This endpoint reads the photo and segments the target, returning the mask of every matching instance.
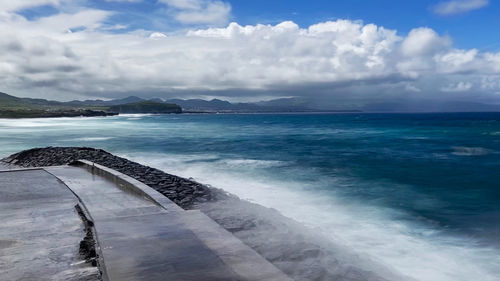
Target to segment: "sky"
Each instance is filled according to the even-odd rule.
[[[500,105],[500,3],[487,0],[409,0],[404,1],[320,0],[316,1],[280,0],[21,0],[12,1],[0,0],[0,91],[19,96],[62,100],[102,98],[107,99],[131,96],[173,98],[220,98],[232,101],[254,101],[285,97],[303,97],[345,106],[401,101],[473,102]]]

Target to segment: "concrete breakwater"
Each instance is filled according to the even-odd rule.
[[[200,280],[209,281],[292,281],[288,277],[254,251],[198,210],[184,210],[161,194],[142,183],[114,170],[86,160],[80,160],[71,165],[26,169],[16,169],[0,171],[0,211],[3,223],[0,227],[0,280],[18,280],[129,281],[148,281],[167,280],[190,281]]]
[[[111,154],[103,150],[84,147],[48,147],[46,148],[36,148],[20,152],[12,155],[2,160],[3,162],[16,165],[24,168],[65,165],[80,160],[87,160],[115,170],[131,177],[149,186],[158,191],[180,206],[185,209],[189,209],[197,202],[205,202],[213,199],[213,193],[208,187],[196,182],[166,173],[157,169],[151,168],[126,159]]]
[[[72,147],[66,148],[51,147],[24,151],[13,155],[2,161],[24,167],[64,165],[80,159],[88,160],[116,170],[137,180],[151,187],[167,197],[185,209],[198,209],[215,221],[286,274],[295,280],[408,280],[402,276],[398,276],[390,270],[355,253],[348,249],[325,238],[318,232],[310,230],[305,226],[283,216],[279,212],[240,199],[215,188],[209,187],[191,180],[183,178],[115,156],[105,151],[91,148],[78,148]]]

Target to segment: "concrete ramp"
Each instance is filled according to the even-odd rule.
[[[89,219],[93,220],[98,242],[103,260],[104,279],[113,280],[174,280],[178,281],[189,280],[261,280],[278,281],[290,279],[270,263],[199,211],[185,211],[156,191],[129,177],[107,168],[85,161],[80,161],[78,166],[49,167],[44,169],[61,180],[81,201],[85,207]]]

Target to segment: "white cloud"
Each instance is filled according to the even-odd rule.
[[[405,86],[405,90],[411,92],[416,92],[418,93],[422,91],[421,89],[415,86],[410,84],[406,84]]]
[[[148,37],[153,38],[165,38],[168,36],[160,32],[154,32]]]
[[[164,3],[174,8],[180,9],[195,10],[201,10],[204,3],[203,2],[205,1],[201,0],[159,0],[159,2]]]
[[[19,0],[12,1],[6,0],[8,1],[0,1],[0,12],[10,12],[17,11],[23,9],[40,6],[45,5],[51,5],[56,6],[60,4],[66,0]]]
[[[78,96],[94,96],[105,97],[131,94],[182,96],[186,94],[212,96],[230,95],[236,97],[256,95],[271,96],[290,96],[305,95],[362,100],[380,99],[386,96],[395,97],[407,94],[424,98],[450,98],[458,94],[473,100],[480,94],[482,98],[500,100],[495,93],[500,91],[500,53],[484,53],[475,49],[465,50],[454,48],[449,38],[440,35],[428,28],[416,28],[406,36],[398,35],[397,31],[357,21],[342,20],[322,22],[303,28],[289,21],[274,25],[241,25],[232,23],[222,28],[193,29],[185,34],[171,34],[167,36],[151,31],[134,31],[126,33],[108,33],[103,24],[112,13],[100,10],[82,9],[73,13],[66,12],[30,21],[13,13],[8,17],[0,18],[0,79],[1,91],[15,94],[45,96],[49,93],[68,99]],[[180,1],[174,5],[188,7],[191,2]],[[67,29],[80,29],[70,34]]]
[[[143,1],[141,0],[104,0],[107,2],[123,2],[138,3]]]
[[[449,39],[441,37],[433,30],[429,28],[417,28],[412,30],[403,42],[402,47],[402,51],[404,55],[409,57],[416,56],[425,56],[436,52],[444,48],[448,47],[450,43]]]
[[[159,2],[166,4],[170,8],[172,13],[177,21],[184,24],[204,24],[215,25],[226,24],[231,14],[231,5],[226,2],[215,0],[159,0]]]
[[[441,2],[434,7],[434,12],[441,15],[449,15],[465,13],[470,11],[479,9],[484,7],[489,4],[489,0],[453,0],[451,1]]]
[[[473,86],[474,85],[470,82],[469,82],[459,81],[461,82],[451,84],[446,86],[442,88],[443,91],[448,92],[462,92],[470,90]]]
[[[38,23],[37,29],[42,30],[53,30],[66,31],[74,28],[78,28],[95,29],[101,26],[102,21],[109,17],[112,13],[107,11],[97,10],[83,10],[76,13],[72,14],[61,13],[50,17],[42,18],[36,22]]]

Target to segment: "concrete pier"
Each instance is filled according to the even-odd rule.
[[[134,179],[110,169],[85,161],[80,161],[76,166],[51,167],[35,170],[15,170],[0,173],[0,212],[3,224],[0,229],[0,280],[30,280],[23,277],[35,276],[40,272],[46,272],[46,276],[35,280],[62,280],[52,278],[53,274],[86,273],[95,274],[91,267],[78,267],[83,263],[78,261],[78,244],[83,236],[83,225],[73,206],[80,203],[88,218],[93,221],[100,260],[100,269],[103,280],[280,280],[291,280],[270,263],[199,211],[185,211],[159,193]],[[28,240],[55,234],[52,249],[64,249],[60,255],[58,251],[50,252],[39,250],[39,259],[46,261],[38,266],[29,266],[34,261],[25,254],[35,248]],[[43,223],[29,223],[39,218],[43,216]],[[42,268],[48,265],[58,270],[48,271]],[[48,210],[36,212],[42,205]],[[55,254],[57,258],[54,265],[50,264]],[[42,242],[35,247],[43,248]],[[18,236],[17,232],[29,234]],[[78,278],[88,278],[81,274]],[[67,280],[85,280],[81,279],[62,279]]]

